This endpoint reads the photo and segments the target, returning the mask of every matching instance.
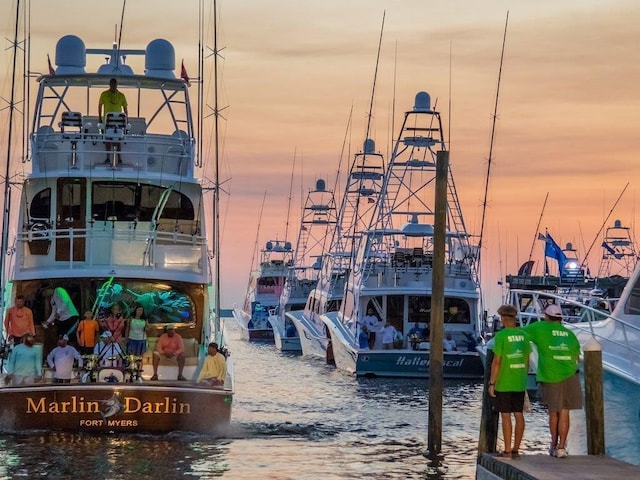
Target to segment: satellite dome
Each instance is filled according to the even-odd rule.
[[[157,39],[150,42],[146,47],[145,62],[145,74],[152,77],[175,78],[174,69],[175,71],[175,52],[174,48],[170,42],[164,39]]]
[[[64,74],[70,74],[85,73],[86,59],[86,49],[83,40],[74,35],[66,35],[58,40],[56,45],[55,60],[57,67],[55,73],[59,75]]]

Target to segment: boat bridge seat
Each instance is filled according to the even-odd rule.
[[[185,349],[185,366],[197,366],[198,362],[198,343],[196,339],[192,338],[183,338],[183,341]],[[148,346],[146,351],[143,355],[143,364],[152,364],[153,353],[155,349],[158,337],[148,337]],[[174,359],[170,359],[162,357],[159,365],[163,366],[168,365],[177,365],[177,361]]]
[[[82,138],[82,115],[80,112],[64,111],[61,116],[61,121],[59,125],[61,129],[63,139],[75,140],[76,141]]]
[[[126,132],[127,124],[127,118],[124,113],[112,112],[107,112],[105,120],[105,140],[115,142],[122,141]]]

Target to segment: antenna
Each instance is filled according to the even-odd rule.
[[[126,5],[126,0],[123,0],[123,4],[121,13],[121,17],[117,41],[116,60],[115,58],[116,70],[118,66],[119,68],[120,62],[120,54],[122,35],[124,18]]]

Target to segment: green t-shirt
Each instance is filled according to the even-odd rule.
[[[547,383],[558,383],[570,377],[577,372],[580,352],[580,345],[576,335],[558,322],[538,321],[523,328],[531,341],[536,345],[538,352],[537,381]]]
[[[532,349],[529,340],[524,331],[520,328],[504,328],[498,332],[494,338],[493,350],[495,355],[500,357],[501,362],[498,376],[496,380],[495,391],[506,392],[520,392],[525,390],[527,385],[528,365],[528,358]]]

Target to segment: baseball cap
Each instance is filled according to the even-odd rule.
[[[106,331],[101,334],[102,339],[103,338],[107,338],[112,336],[112,333],[110,331]]]
[[[61,336],[60,334],[59,339],[64,339],[62,340],[68,341],[69,339],[68,335],[66,334],[62,335]]]
[[[175,329],[175,325],[172,323],[168,323],[170,324],[166,324],[165,329],[165,330],[174,329]]]
[[[557,318],[562,318],[562,312],[561,308],[557,305],[556,304],[552,304],[547,307],[546,308],[544,312],[547,316]]]

